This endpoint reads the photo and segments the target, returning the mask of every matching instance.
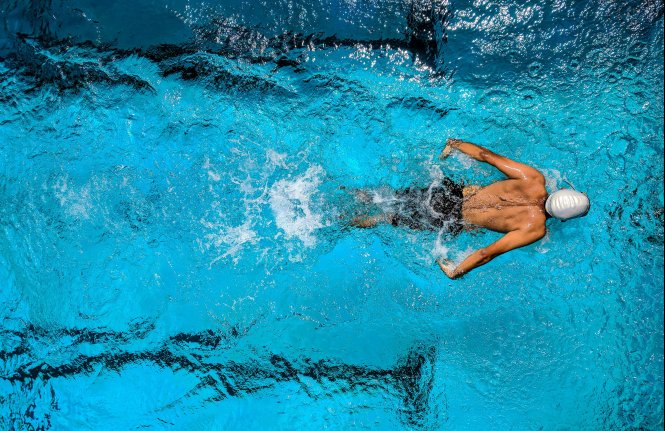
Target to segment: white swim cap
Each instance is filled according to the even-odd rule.
[[[583,193],[569,189],[561,189],[549,195],[545,204],[545,208],[548,214],[561,220],[566,220],[585,215],[589,210],[590,206],[590,202],[587,196]]]

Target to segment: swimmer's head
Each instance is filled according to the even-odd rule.
[[[545,203],[545,211],[551,216],[563,221],[583,216],[587,214],[590,208],[590,202],[586,194],[570,189],[561,189],[549,195]]]

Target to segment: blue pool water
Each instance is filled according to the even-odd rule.
[[[511,1],[331,0],[108,2],[0,0],[0,430],[658,430],[663,426],[663,6],[659,1]],[[350,229],[345,221],[359,210],[347,191],[355,188],[386,189],[428,184],[444,176],[484,184],[501,177],[491,169],[458,155],[444,162],[436,159],[447,137],[466,138],[544,171],[551,191],[568,180],[589,193],[593,207],[587,217],[563,223],[550,221],[544,241],[500,257],[458,281],[449,281],[434,263],[440,255],[456,260],[498,238],[494,233],[469,233],[456,237],[384,226],[371,230]]]

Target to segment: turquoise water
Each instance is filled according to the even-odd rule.
[[[590,1],[524,2],[339,2],[118,2],[105,6],[88,2],[0,2],[0,319],[0,430],[294,430],[298,429],[445,430],[654,430],[663,428],[663,3]],[[485,185],[501,175],[458,154],[443,163],[436,158],[448,136],[467,139],[542,170],[552,191],[568,180],[589,193],[593,207],[587,217],[563,223],[550,220],[545,240],[501,257],[456,282],[446,279],[434,262],[440,255],[456,260],[498,238],[493,232],[451,236],[383,226],[372,230],[352,230],[345,221],[359,209],[347,190],[362,188],[381,190],[428,184],[444,176]]]

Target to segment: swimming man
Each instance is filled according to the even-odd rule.
[[[397,226],[401,225],[420,230],[427,229],[444,229],[456,235],[464,229],[483,228],[506,234],[491,245],[474,252],[457,266],[447,259],[439,259],[437,263],[445,274],[452,279],[458,278],[504,253],[536,242],[546,235],[546,219],[553,217],[563,221],[586,215],[591,205],[586,194],[569,189],[562,189],[550,194],[546,191],[544,175],[534,168],[496,154],[482,147],[457,139],[448,139],[439,157],[443,160],[455,149],[477,160],[493,166],[509,178],[484,187],[476,185],[468,186],[459,185],[446,178],[440,184],[424,189],[410,188],[396,192],[395,205],[384,214],[372,217],[358,217],[352,222],[355,226],[365,228],[372,227],[381,222],[387,222]]]

